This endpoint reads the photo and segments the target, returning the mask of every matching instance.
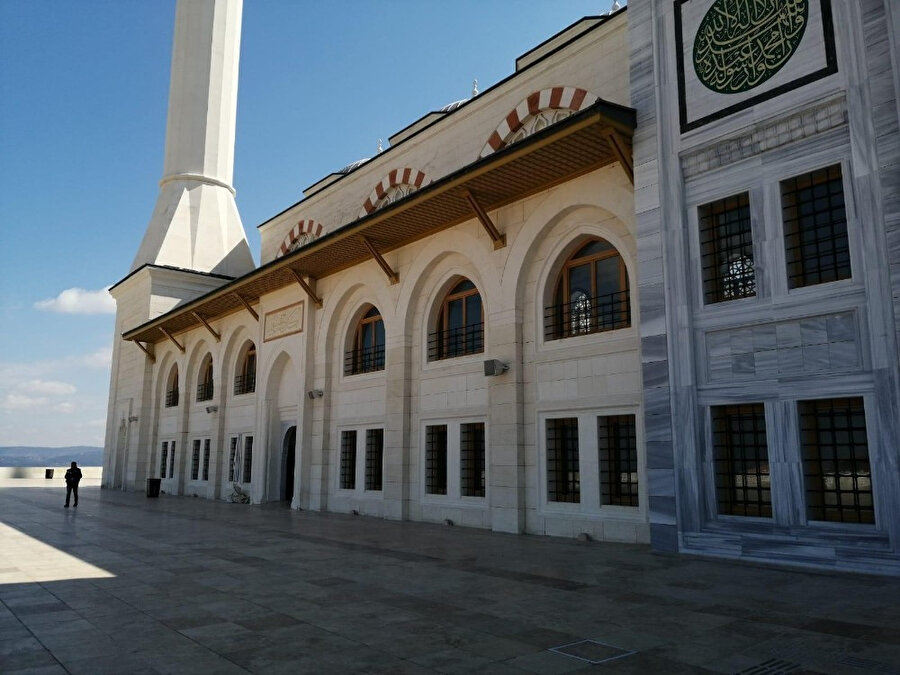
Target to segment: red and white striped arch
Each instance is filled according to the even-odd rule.
[[[282,243],[276,258],[286,254],[297,239],[303,235],[308,234],[315,238],[321,235],[323,231],[323,226],[312,220],[300,220],[288,234]]]
[[[480,153],[480,157],[484,157],[505,147],[510,136],[520,129],[528,118],[544,110],[553,109],[565,109],[577,111],[590,106],[598,100],[597,96],[581,88],[566,86],[560,86],[534,92],[520,102],[503,120],[490,137]]]
[[[362,217],[377,210],[379,203],[392,187],[407,185],[416,190],[430,182],[422,171],[407,167],[390,171],[376,186],[364,204],[359,214]]]

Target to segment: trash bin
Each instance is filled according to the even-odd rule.
[[[54,475],[54,469],[50,468],[46,468],[48,469],[45,469],[45,479],[53,479]]]
[[[146,496],[149,498],[155,498],[159,497],[161,485],[161,478],[148,478],[147,481]]]

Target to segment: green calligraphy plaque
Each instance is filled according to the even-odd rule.
[[[776,74],[794,54],[801,41],[808,22],[809,13],[808,0],[716,0],[703,18],[696,33],[693,51],[694,68],[700,82],[710,90],[723,94],[733,94],[745,92],[758,86]]]

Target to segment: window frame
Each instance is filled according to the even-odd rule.
[[[256,389],[256,382],[258,359],[258,351],[253,341],[248,341],[241,350],[235,374],[232,392],[234,396],[241,396],[255,393]]]
[[[424,418],[420,420],[419,493],[423,505],[436,505],[483,509],[488,508],[491,491],[491,461],[490,422],[487,416],[460,416],[458,417],[440,417]],[[464,495],[462,487],[462,426],[469,424],[482,424],[484,443],[484,495]],[[446,457],[446,493],[429,493],[427,483],[428,427],[445,426],[447,430]]]
[[[696,216],[696,229],[698,241],[698,257],[700,268],[700,293],[703,306],[712,306],[727,302],[734,302],[758,297],[756,266],[757,262],[756,243],[751,190],[747,189],[697,204],[695,208]],[[723,252],[720,248],[720,242],[730,237],[720,231],[720,224],[715,221],[716,217],[729,212],[725,203],[738,199],[737,209],[746,209],[747,213],[746,220],[748,227],[746,231],[750,239],[749,244],[752,267],[752,279],[753,291],[736,297],[726,297],[727,275],[720,275],[719,269],[723,263],[718,258]],[[703,209],[716,209],[718,206],[723,210],[703,216]],[[704,221],[707,217],[714,221],[710,227],[704,227]],[[708,245],[714,250],[708,255],[703,252]],[[713,259],[713,265],[708,264],[709,257]],[[713,270],[712,275],[707,275],[707,270]],[[742,240],[740,249],[746,245]],[[744,198],[747,204],[739,203]]]
[[[543,304],[541,315],[542,339],[544,343],[552,343],[568,339],[626,330],[634,327],[631,283],[628,266],[620,247],[611,238],[597,234],[579,236],[566,249],[572,248],[556,272],[552,285],[548,285],[547,301]],[[575,312],[568,308],[573,304],[571,300],[571,270],[589,265],[591,292],[588,298],[592,304],[588,309],[590,326],[584,330],[574,331],[571,326]],[[597,263],[612,259],[618,259],[618,290],[612,294],[598,295],[597,282]],[[594,307],[600,299],[612,295],[620,295],[624,293],[624,297],[610,301],[614,306],[612,328],[599,328],[601,314]],[[576,257],[585,247],[595,242],[606,244],[609,249]],[[625,325],[620,325],[623,301],[624,302]]]
[[[214,377],[214,365],[211,353],[207,352],[200,364],[198,375],[195,403],[205,403],[214,399],[215,392]]]
[[[178,407],[180,398],[179,389],[179,369],[177,363],[172,366],[169,372],[164,389],[164,408],[174,408]]]
[[[336,435],[338,439],[337,447],[333,452],[335,467],[333,485],[334,493],[343,497],[382,499],[384,489],[385,463],[384,440],[385,430],[383,425],[377,424],[353,424],[336,427]],[[371,432],[380,432],[382,441],[381,450],[381,462],[379,476],[381,485],[380,489],[369,488],[369,451],[368,442]],[[354,456],[352,474],[353,487],[344,487],[346,474],[343,470],[343,453],[349,449],[344,446],[344,435],[350,433],[355,434],[352,449]]]
[[[484,353],[486,338],[486,329],[484,296],[479,287],[471,277],[463,275],[455,275],[448,285],[448,290],[441,295],[426,332],[425,351],[425,363],[431,364],[460,358],[471,357]],[[480,311],[480,321],[470,325],[467,320],[468,308],[467,298],[478,295]],[[450,304],[461,300],[462,312],[461,327],[448,326],[450,317]],[[450,352],[451,331],[461,331],[462,350]],[[480,327],[480,331],[471,330],[476,344],[470,352],[468,348],[469,330]],[[459,286],[467,282],[471,284],[473,288],[457,291]]]
[[[362,315],[354,322],[352,334],[347,338],[351,348],[344,350],[343,376],[352,376],[382,372],[386,367],[386,334],[383,316],[378,308],[373,303],[369,303],[364,306]],[[363,346],[365,327],[369,325],[373,325],[372,336],[374,344],[369,347]],[[377,324],[381,323],[381,331],[384,341],[379,350]],[[371,368],[361,364],[366,362],[367,358],[371,358],[374,364]],[[370,350],[371,357],[366,356],[366,350]]]

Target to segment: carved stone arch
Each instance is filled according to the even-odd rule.
[[[391,170],[374,188],[361,209],[358,217],[363,217],[414,192],[424,185],[427,185],[430,181],[423,172],[412,168],[404,168]]]
[[[570,86],[558,86],[531,93],[506,115],[484,145],[479,156],[485,157],[590,105],[597,101],[598,97],[582,88]]]
[[[321,224],[310,219],[308,220],[300,220],[291,230],[286,236],[280,247],[278,252],[275,257],[278,258],[319,237],[323,233],[324,229]]]
[[[256,331],[252,330],[242,323],[234,328],[223,341],[221,375],[222,386],[228,388],[222,393],[233,392],[231,387],[240,364],[241,355],[250,342],[259,350],[258,340],[255,334]]]
[[[200,380],[200,369],[203,361],[208,353],[212,358],[214,379],[217,371],[221,377],[221,368],[216,362],[216,355],[210,343],[201,337],[190,349],[187,356],[184,360],[185,365],[183,370],[184,388],[184,411],[189,410],[191,405],[196,402],[197,385]]]
[[[485,316],[492,305],[494,293],[500,288],[501,280],[497,275],[495,266],[490,257],[491,250],[483,245],[482,241],[464,232],[454,231],[452,235],[432,237],[424,248],[418,253],[405,279],[414,281],[403,286],[397,305],[397,314],[404,322],[402,329],[408,335],[422,327],[413,324],[417,308],[424,314],[430,314],[441,283],[450,283],[443,275],[445,270],[452,269],[472,280],[481,293]]]

